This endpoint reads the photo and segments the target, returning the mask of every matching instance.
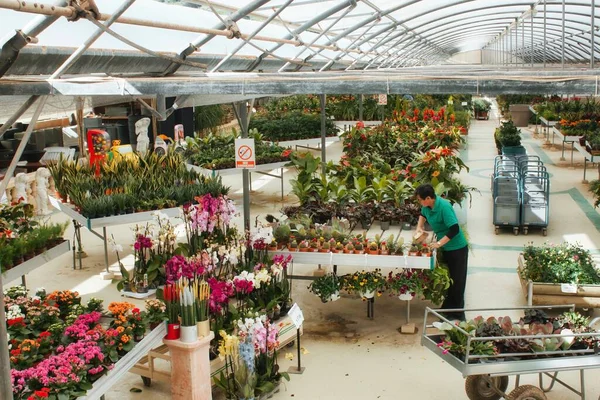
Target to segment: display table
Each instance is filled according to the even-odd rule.
[[[86,396],[77,398],[80,400],[96,400],[104,397],[104,394],[114,386],[116,382],[120,380],[128,371],[153,348],[162,342],[163,338],[166,334],[166,324],[163,323],[153,330],[134,346],[133,350],[128,353],[115,364],[113,369],[99,379],[93,384],[93,388],[87,391]]]
[[[106,270],[109,275],[108,249],[106,228],[119,225],[137,223],[149,221],[155,218],[154,213],[160,212],[170,217],[177,217],[181,215],[181,208],[179,207],[142,212],[118,215],[107,217],[90,219],[77,212],[72,204],[66,204],[50,196],[50,201],[53,207],[66,214],[73,220],[75,231],[75,239],[78,245],[73,247],[73,268],[76,268],[75,258],[76,246],[80,255],[82,246],[80,231],[80,227],[85,227],[94,235],[103,240]],[[94,230],[98,228],[102,228],[102,235]],[[79,267],[82,268],[81,254],[79,258]]]
[[[23,286],[26,287],[26,282],[25,275],[34,270],[44,265],[48,262],[70,251],[70,244],[68,240],[65,240],[64,242],[10,269],[2,274],[2,280],[5,285],[21,277]]]
[[[594,164],[598,164],[598,168],[599,178],[600,180],[600,155],[593,155],[583,146],[581,146],[579,142],[574,142],[574,148],[580,152],[584,157],[584,170],[582,183],[589,183],[586,178],[587,168],[587,163],[590,162]]]
[[[574,144],[579,142],[580,136],[575,136],[563,135],[561,131],[558,128],[554,127],[552,128],[553,134],[552,144],[554,144],[554,137],[557,136],[561,140],[562,144],[562,151],[560,160],[563,161],[565,160],[564,155],[565,147],[565,143],[571,143],[571,166],[573,166],[573,162]]]
[[[145,385],[150,387],[152,379],[164,382],[171,382],[171,372],[157,369],[155,365],[155,359],[161,359],[171,363],[168,346],[163,345],[156,348],[149,350],[145,356],[141,357],[137,363],[129,372],[140,375]],[[279,345],[278,350],[295,341],[297,336],[296,328],[289,317],[286,316],[277,321],[273,321],[279,331]],[[211,377],[218,377],[222,372],[225,373],[225,361],[216,358],[210,362],[211,370]],[[300,334],[302,335],[303,331],[301,327]]]
[[[296,151],[299,148],[307,149],[312,150],[321,150],[322,139],[320,137],[316,138],[310,138],[275,142],[273,142],[282,147],[294,147]],[[342,139],[338,136],[330,136],[325,138],[325,143],[331,143],[338,142]]]
[[[281,198],[284,199],[284,180],[283,176],[284,172],[284,167],[291,162],[287,161],[283,162],[263,164],[258,164],[254,169],[248,169],[250,173],[254,172],[279,179],[281,182]],[[209,177],[225,176],[242,174],[243,168],[232,168],[216,170],[212,170],[186,163],[185,165],[187,169]],[[273,174],[269,172],[275,170],[279,170],[280,174]],[[252,190],[252,182],[250,177],[250,190]]]

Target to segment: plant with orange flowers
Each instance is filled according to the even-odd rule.
[[[48,304],[53,305],[59,309],[61,317],[66,317],[70,312],[72,306],[81,304],[81,299],[78,292],[74,291],[66,290],[61,291],[55,291],[49,294],[47,297]]]

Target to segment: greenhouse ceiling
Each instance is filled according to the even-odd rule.
[[[540,92],[597,93],[596,57],[600,52],[600,44],[594,0],[289,0],[201,0],[160,2],[149,0],[78,0],[32,3],[14,0],[0,0],[0,19],[3,32],[0,57],[0,95],[63,94],[68,95],[235,94],[346,93],[342,91],[377,93],[445,91],[462,87],[469,92],[497,93],[542,88]],[[529,82],[529,86],[519,87],[520,81]]]

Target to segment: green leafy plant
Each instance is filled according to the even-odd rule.
[[[342,280],[333,273],[329,273],[314,280],[308,287],[310,291],[320,298],[323,303],[337,300],[339,297],[339,293],[342,288]]]

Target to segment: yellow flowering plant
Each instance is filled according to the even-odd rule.
[[[349,292],[361,293],[375,291],[380,296],[385,286],[385,279],[381,273],[381,269],[376,269],[373,271],[362,271],[343,276],[343,288]]]

